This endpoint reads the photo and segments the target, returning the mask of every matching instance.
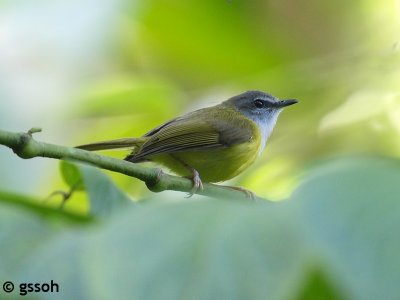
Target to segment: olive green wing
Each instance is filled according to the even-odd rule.
[[[196,114],[189,114],[189,115],[175,119],[164,124],[151,131],[144,136],[150,137],[142,146],[139,151],[128,156],[126,159],[133,162],[143,161],[148,157],[164,153],[173,153],[193,150],[198,151],[208,149],[222,148],[250,140],[252,135],[250,128],[239,127],[231,122],[222,122],[214,119],[200,120],[196,117]]]

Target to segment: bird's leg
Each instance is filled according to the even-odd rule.
[[[215,185],[217,186],[225,188],[234,190],[239,191],[245,194],[246,198],[248,198],[252,200],[254,200],[256,199],[256,195],[251,191],[242,187],[231,186],[223,185]]]
[[[191,190],[188,194],[187,198],[189,198],[199,191],[199,190],[203,190],[203,184],[199,174],[197,170],[189,165],[187,163],[180,159],[175,156],[171,155],[172,157],[180,163],[187,169],[191,172],[191,175],[189,176],[185,176],[185,178],[191,179],[193,183],[193,186]]]
[[[190,168],[191,173],[192,171],[192,175],[187,177],[193,181],[193,186],[190,192],[187,197],[188,199],[200,190],[203,190],[203,185],[201,179],[197,170],[191,167]]]

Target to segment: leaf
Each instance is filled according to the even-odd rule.
[[[97,168],[86,165],[79,165],[82,176],[90,201],[90,214],[98,216],[104,216],[109,215],[127,206],[133,204],[133,201],[123,192],[103,173]]]
[[[22,277],[27,281],[46,281],[56,278],[63,290],[58,296],[63,299],[218,299],[317,299],[319,294],[328,299],[354,299],[358,300],[398,299],[398,279],[400,275],[400,262],[398,255],[400,248],[400,202],[398,198],[400,191],[400,166],[397,160],[368,157],[336,160],[314,170],[295,193],[290,201],[273,204],[227,201],[211,199],[201,201],[169,203],[152,203],[133,209],[127,208],[123,213],[108,219],[100,227],[65,233],[30,261]],[[42,294],[42,299],[52,299],[52,294]],[[45,270],[42,261],[49,263]]]
[[[61,160],[59,164],[62,177],[64,181],[70,188],[74,188],[76,190],[82,190],[84,189],[83,185],[83,181],[79,167],[75,164],[69,161]]]
[[[326,270],[331,278],[335,278],[336,283],[349,293],[352,299],[399,299],[398,278],[400,278],[400,261],[399,257],[400,247],[400,164],[398,160],[378,157],[350,157],[346,159],[333,161],[313,172],[312,176],[297,191],[292,198],[293,204],[297,204],[297,209],[312,238],[310,242],[323,260],[327,263]]]
[[[61,286],[69,286],[59,299],[108,299],[112,297],[120,299],[218,299],[265,299],[264,295],[288,295],[291,291],[287,289],[288,283],[295,285],[301,274],[305,245],[287,213],[277,206],[273,209],[268,205],[254,205],[230,203],[222,201],[207,200],[202,202],[189,203],[178,203],[171,205],[151,205],[128,211],[111,222],[102,230],[65,235],[55,244],[36,258],[25,275],[28,279],[45,280],[56,276]],[[44,258],[54,263],[45,271],[38,262]],[[50,296],[44,295],[44,299],[50,299]],[[56,263],[58,257],[64,258]],[[72,264],[78,267],[71,268]]]
[[[29,258],[39,249],[45,245],[50,239],[56,236],[56,233],[68,228],[89,223],[90,219],[84,216],[74,214],[50,207],[46,206],[42,200],[29,197],[8,192],[0,191],[0,243],[2,246],[0,248],[0,280],[12,280],[16,272],[25,270],[25,264]]]
[[[77,184],[81,187],[84,187],[89,196],[90,206],[90,214],[96,216],[107,216],[124,207],[133,203],[131,199],[114,184],[106,175],[101,172],[98,168],[82,164],[74,163],[66,161],[61,161],[60,168],[65,182],[73,189]]]
[[[2,246],[0,249],[0,257],[2,258],[0,261],[0,280],[10,280],[14,273],[18,270],[24,269],[24,265],[27,261],[27,259],[31,253],[45,241],[48,237],[52,235],[52,231],[39,216],[31,213],[29,211],[19,210],[12,206],[1,204],[0,207],[0,242]]]
[[[64,221],[74,223],[84,223],[91,220],[89,217],[83,215],[72,213],[56,208],[48,206],[44,203],[46,199],[37,199],[29,196],[3,191],[0,190],[0,203],[22,208],[24,210],[26,210],[37,213],[41,218],[47,218],[59,221]]]

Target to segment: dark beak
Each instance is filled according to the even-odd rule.
[[[294,99],[289,99],[285,100],[282,100],[278,102],[277,101],[277,106],[281,108],[292,105],[298,103],[298,101]]]

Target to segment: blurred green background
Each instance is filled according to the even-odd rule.
[[[267,91],[281,98],[297,98],[301,103],[283,113],[263,155],[252,168],[233,181],[273,200],[287,197],[297,184],[306,165],[318,159],[345,153],[377,153],[398,157],[400,148],[399,50],[398,39],[400,22],[398,1],[289,1],[129,1],[3,1],[1,8],[0,94],[1,98],[0,123],[2,128],[21,131],[38,125],[45,130],[38,138],[63,145],[71,145],[112,138],[141,135],[156,125],[186,111],[218,103],[235,94],[252,89]],[[57,163],[46,160],[20,161],[1,148],[1,185],[12,190],[23,190],[41,195],[60,185],[54,178]],[[116,175],[116,180],[139,195],[146,192],[130,180]],[[110,153],[121,158],[124,153]]]
[[[11,231],[0,232],[0,237],[11,246],[0,253],[12,261],[0,265],[0,278],[11,279],[5,275],[18,273],[22,267],[18,254],[29,262],[27,249],[34,245],[37,260],[29,263],[31,280],[50,279],[38,263],[48,257],[53,267],[48,271],[75,288],[61,299],[108,299],[117,293],[123,299],[135,292],[138,299],[157,299],[164,291],[167,299],[221,299],[220,294],[231,290],[229,299],[399,299],[394,278],[398,278],[398,239],[389,233],[400,229],[397,182],[400,145],[400,2],[395,0],[318,1],[314,0],[201,0],[140,0],[37,0],[33,1],[3,0],[0,4],[0,128],[12,131],[25,131],[34,126],[43,128],[37,139],[52,143],[71,146],[94,141],[141,135],[160,123],[190,110],[216,104],[233,95],[252,89],[266,91],[280,98],[296,98],[301,102],[283,112],[262,156],[251,168],[229,183],[245,187],[270,200],[292,199],[279,208],[263,207],[260,212],[253,208],[206,202],[173,205],[185,195],[171,192],[152,195],[140,181],[117,174],[107,173],[116,185],[109,183],[116,198],[122,199],[121,190],[134,199],[157,199],[155,206],[129,214],[120,221],[115,217],[94,231],[83,229],[73,221],[58,220],[59,210],[40,206],[38,215],[24,215],[7,207],[1,211],[4,225],[14,224]],[[53,191],[68,188],[61,178],[58,162],[48,159],[21,160],[8,149],[0,147],[0,198],[7,203],[30,203],[37,198],[43,199]],[[81,217],[86,221],[87,197],[92,205],[102,194],[88,191],[89,195],[79,192],[66,204],[62,219]],[[201,270],[186,292],[173,289],[192,271],[184,269],[193,258],[194,267]],[[127,281],[115,283],[108,275],[108,269],[137,279],[133,293]],[[136,254],[145,255],[144,262],[133,260],[131,267],[140,266],[133,274],[124,264]],[[159,293],[150,293],[148,277],[161,284]],[[205,250],[211,257],[202,270],[202,260],[197,256]],[[111,151],[104,154],[122,158],[127,152]],[[72,256],[70,247],[74,248],[83,249],[82,256]],[[191,249],[192,238],[198,235],[204,239]],[[87,272],[82,289],[76,275]],[[224,256],[220,253],[224,247],[238,249]],[[211,285],[217,292],[198,296]],[[60,200],[56,197],[46,203],[58,207]],[[221,218],[221,223],[208,225],[208,219]],[[109,264],[107,253],[119,252]],[[102,207],[102,213],[91,212],[96,217],[112,209]],[[56,222],[45,220],[41,216],[53,216]],[[233,278],[245,266],[245,275]],[[14,240],[16,236],[23,236],[28,242]],[[125,246],[133,252],[124,251],[114,245]],[[210,271],[215,282],[207,282]],[[55,253],[66,256],[63,263]],[[211,243],[214,226],[216,243]],[[108,179],[96,175],[105,185]],[[98,256],[90,257],[98,249],[102,249]],[[169,282],[162,281],[173,273]],[[135,228],[131,236],[127,228]],[[76,263],[77,271],[69,268]],[[16,195],[30,195],[28,199]]]

